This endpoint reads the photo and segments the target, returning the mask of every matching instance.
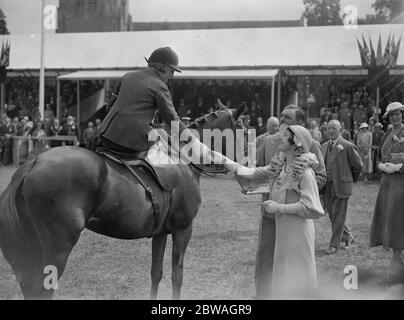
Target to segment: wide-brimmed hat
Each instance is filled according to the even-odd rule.
[[[404,105],[399,102],[392,102],[387,106],[385,114],[383,115],[383,119],[384,118],[388,117],[390,113],[399,110],[404,110]]]
[[[362,123],[359,128],[360,129],[364,128],[368,128],[369,127],[367,123]]]
[[[295,144],[300,147],[302,147],[304,153],[310,151],[310,147],[312,142],[312,138],[310,133],[307,129],[302,126],[298,125],[293,125],[288,127],[294,134],[295,135],[294,140]]]

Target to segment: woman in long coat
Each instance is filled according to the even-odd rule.
[[[310,132],[302,126],[292,124],[285,132],[279,149],[282,153],[283,163],[275,170],[272,164],[266,167],[252,168],[246,168],[225,158],[224,165],[237,176],[250,181],[260,181],[264,175],[269,180],[270,192],[270,199],[262,204],[268,216],[275,217],[276,225],[276,232],[275,249],[271,290],[271,297],[277,299],[307,299],[314,298],[317,287],[317,274],[315,258],[315,232],[313,219],[320,218],[325,214],[320,202],[317,184],[314,171],[309,167],[297,174],[293,164],[297,157],[306,155],[316,157],[308,152],[312,141]],[[224,156],[218,154],[219,159]]]

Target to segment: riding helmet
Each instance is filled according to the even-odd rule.
[[[163,63],[168,65],[178,72],[182,72],[179,68],[179,59],[176,53],[169,47],[162,47],[153,51],[148,60],[147,58],[146,60],[148,63],[153,62]]]

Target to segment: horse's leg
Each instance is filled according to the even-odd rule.
[[[167,239],[167,235],[165,233],[164,235],[160,235],[153,237],[152,242],[152,258],[151,279],[152,283],[151,286],[150,299],[155,300],[157,297],[158,287],[163,275],[163,263],[166,244]]]
[[[173,243],[172,252],[172,298],[177,300],[180,299],[181,293],[181,289],[183,277],[183,269],[184,255],[188,244],[191,238],[192,232],[192,223],[188,228],[180,232],[172,234]]]
[[[36,219],[35,223],[37,228],[37,237],[41,244],[41,261],[36,268],[28,269],[22,277],[29,281],[19,282],[25,299],[52,299],[56,288],[58,287],[58,282],[65,269],[68,258],[73,248],[77,242],[84,227],[84,215],[82,210],[78,208],[65,208],[62,210],[53,210],[53,216],[63,216],[67,218],[66,220],[44,221],[42,216],[43,212],[50,212],[43,207],[41,212],[33,205],[36,210],[29,209],[32,215]]]
[[[56,289],[59,287],[58,282],[64,272],[68,258],[73,248],[74,244],[64,244],[62,245],[56,245],[46,250],[46,259],[39,270],[32,270],[24,275],[27,280],[32,280],[24,283],[26,285],[20,285],[25,299],[52,299]]]

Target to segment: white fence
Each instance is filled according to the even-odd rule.
[[[49,141],[73,142],[74,145],[78,145],[78,140],[76,136],[62,136],[42,137],[38,138],[29,136],[12,136],[11,139],[13,140],[12,149],[12,154],[13,164],[18,166],[34,155],[36,155],[47,149],[49,146]],[[42,142],[34,145],[34,141]]]

